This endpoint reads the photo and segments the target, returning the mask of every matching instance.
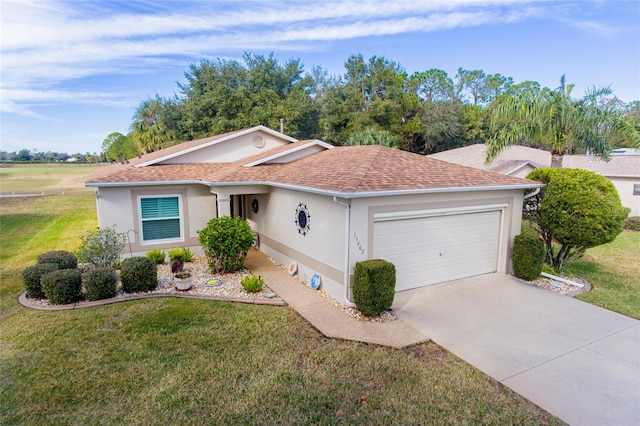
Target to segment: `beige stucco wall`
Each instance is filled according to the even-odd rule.
[[[208,163],[211,162],[232,162],[268,151],[289,142],[281,139],[262,131],[257,131],[246,135],[238,136],[233,139],[218,143],[211,146],[164,161],[162,164]],[[255,136],[262,136],[264,144],[262,147],[256,147],[252,142]]]
[[[273,188],[269,194],[248,195],[245,197],[246,217],[253,230],[258,232],[260,240],[259,249],[284,266],[288,266],[293,260],[298,263],[298,275],[307,285],[313,274],[318,273],[322,279],[321,288],[337,300],[342,300],[342,290],[344,255],[344,208],[333,202],[331,197],[287,189]],[[310,217],[310,229],[306,235],[299,234],[295,221],[295,212],[299,203],[306,204]],[[251,211],[251,203],[253,199],[258,200],[259,206],[258,214]]]
[[[211,194],[208,187],[201,185],[168,185],[166,186],[123,187],[103,187],[96,191],[98,211],[98,226],[103,227],[115,225],[118,232],[128,232],[129,239],[133,255],[141,255],[156,248],[165,249],[176,247],[190,247],[197,253],[202,253],[198,240],[197,231],[205,227],[208,220],[216,216],[216,200],[215,195]],[[183,234],[183,241],[140,245],[139,232],[137,195],[168,195],[170,194],[181,194],[184,226]],[[125,254],[129,255],[129,246],[127,245],[124,250]],[[128,231],[132,229],[136,232]]]
[[[614,185],[619,194],[622,205],[631,209],[630,216],[640,216],[640,195],[633,195],[634,184],[640,184],[640,179],[632,177],[608,177]]]
[[[513,190],[511,191],[488,191],[459,192],[391,197],[379,197],[353,200],[351,207],[350,254],[350,274],[356,262],[369,258],[373,252],[373,216],[376,212],[391,211],[440,209],[473,205],[477,206],[482,205],[508,203],[503,213],[502,234],[498,263],[498,272],[509,273],[511,270],[511,259],[513,239],[520,231],[523,190]]]
[[[299,276],[307,283],[315,272],[322,276],[322,289],[336,300],[343,301],[344,289],[342,285],[344,278],[344,207],[334,203],[332,197],[305,193],[291,190],[274,188],[270,193],[247,196],[245,202],[247,209],[247,220],[260,237],[260,249],[275,260],[285,266],[294,261],[298,262]],[[349,236],[349,282],[352,283],[354,263],[370,258],[373,251],[373,213],[377,211],[396,211],[410,209],[424,209],[507,203],[503,218],[498,270],[505,273],[510,272],[513,239],[520,231],[523,190],[507,191],[473,192],[366,198],[351,200]],[[306,204],[311,216],[311,229],[306,236],[299,234],[294,221],[296,208],[300,202]],[[259,208],[258,213],[253,213],[250,208],[252,199],[258,200]]]
[[[333,197],[282,188],[254,187],[256,193],[244,194],[245,216],[252,228],[260,236],[259,249],[286,267],[294,260],[298,265],[298,275],[306,284],[316,272],[322,277],[322,290],[338,301],[343,301],[344,289],[345,237],[345,208],[333,201]],[[348,239],[349,263],[347,269],[351,284],[355,263],[370,258],[373,251],[373,216],[374,212],[458,207],[462,206],[506,203],[503,218],[498,270],[502,272],[510,272],[513,237],[520,232],[523,190],[479,192],[478,191],[353,199],[350,203]],[[176,185],[172,186],[161,186],[114,188],[101,188],[98,192],[98,210],[99,226],[109,226],[115,224],[120,232],[127,232],[130,228],[139,232],[137,205],[137,195],[157,195],[182,194],[183,209],[186,229],[185,241],[150,245],[140,245],[136,234],[130,231],[129,235],[134,255],[140,255],[155,248],[190,247],[197,253],[202,253],[197,237],[197,230],[202,229],[209,219],[216,216],[216,198],[205,185]],[[306,205],[310,215],[310,229],[306,235],[299,234],[295,221],[295,212],[300,202]],[[257,214],[251,210],[252,199],[258,200],[259,208]],[[231,193],[233,188],[224,188]],[[128,256],[128,245],[124,253]]]

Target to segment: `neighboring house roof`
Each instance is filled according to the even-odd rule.
[[[334,147],[318,140],[293,142],[232,163],[154,164],[144,156],[128,164],[111,166],[113,170],[92,176],[86,186],[130,186],[160,184],[199,183],[212,186],[247,184],[263,184],[275,186],[296,188],[312,192],[326,193],[343,197],[361,197],[393,193],[436,192],[463,190],[515,189],[537,187],[542,185],[528,180],[485,171],[446,162],[416,154],[379,146]],[[167,157],[162,151],[151,154],[155,159]],[[178,148],[171,147],[171,153],[176,163]],[[182,145],[189,149],[193,148],[195,140]]]
[[[538,149],[516,145],[508,147],[497,156],[490,165],[485,162],[486,154],[485,144],[476,144],[428,155],[428,157],[463,165],[476,168],[509,175],[518,172],[523,166],[530,165],[535,168],[544,167],[550,167],[552,157],[550,152]]]
[[[598,157],[591,157],[587,155],[564,155],[562,162],[562,167],[569,168],[579,168],[595,172],[607,177],[640,177],[640,156],[636,155],[625,155],[611,156],[609,161],[605,161]]]

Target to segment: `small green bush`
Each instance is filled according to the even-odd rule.
[[[121,268],[121,282],[124,291],[128,293],[153,291],[158,284],[157,272],[157,268],[153,261],[146,257],[133,257],[123,260]]]
[[[82,272],[77,269],[65,269],[52,271],[42,276],[41,280],[41,284],[45,294],[50,303],[55,304],[67,304],[74,303],[81,300],[82,296],[81,292],[82,288]]]
[[[188,247],[184,247],[180,248],[174,248],[169,250],[168,253],[170,262],[176,260],[181,260],[185,262],[189,262],[193,259],[194,255]]]
[[[254,236],[248,223],[244,220],[227,216],[211,219],[205,228],[198,231],[199,239],[207,258],[210,269],[214,272],[234,272],[243,268],[246,256],[254,241]]]
[[[250,276],[247,275],[242,278],[240,282],[244,289],[248,292],[252,293],[259,292],[264,284],[264,280],[259,276],[254,275]]]
[[[184,262],[183,256],[184,254],[181,248],[173,248],[168,250],[169,261],[172,262],[178,260],[178,261],[183,260]]]
[[[37,261],[38,264],[57,264],[59,269],[72,269],[77,268],[78,263],[78,259],[73,253],[66,251],[52,251],[45,253],[38,256]]]
[[[544,261],[546,252],[544,242],[538,233],[533,229],[527,226],[523,226],[521,233],[514,238],[513,260],[513,265],[514,275],[519,278],[529,281],[538,277],[542,271]]]
[[[624,225],[624,229],[638,231],[640,231],[640,216],[631,216],[626,219]]]
[[[110,298],[116,295],[117,278],[115,270],[113,268],[103,267],[89,268],[82,276],[83,283],[87,293],[87,299],[91,301],[100,300]]]
[[[176,260],[181,260],[185,262],[192,262],[194,254],[189,247],[177,247],[169,250],[169,262]]]
[[[59,269],[57,264],[40,263],[26,268],[22,272],[23,281],[28,298],[42,299],[46,297],[41,284],[41,280],[42,276]]]
[[[358,309],[364,314],[370,316],[377,315],[389,309],[393,303],[395,295],[396,275],[395,267],[392,263],[379,259],[373,259],[356,263],[354,273],[353,298]]]
[[[182,247],[181,249],[183,256],[183,260],[186,262],[191,262],[194,256],[194,253],[187,247]]]
[[[164,251],[159,249],[155,249],[148,252],[147,252],[145,256],[150,259],[157,265],[164,264],[166,256],[166,254]]]
[[[77,251],[78,260],[83,263],[89,263],[97,267],[110,267],[117,269],[119,263],[121,250],[124,248],[126,239],[125,233],[117,232],[115,226],[100,228],[89,232],[81,240],[81,244]]]

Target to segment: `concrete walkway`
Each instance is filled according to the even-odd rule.
[[[578,300],[527,284],[507,275],[491,274],[398,293],[393,306],[395,314],[402,320],[431,338],[435,342],[491,376],[551,413],[572,425],[640,425],[640,321],[595,306]]]
[[[264,253],[251,249],[244,264],[253,274],[258,275],[265,279],[265,284],[275,292],[323,334],[328,337],[357,341],[401,348],[430,340],[426,336],[400,320],[385,323],[357,320],[349,316],[315,291],[305,286],[295,277],[290,276],[288,272],[273,264]]]

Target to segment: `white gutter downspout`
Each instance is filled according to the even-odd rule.
[[[344,272],[343,276],[344,300],[344,304],[348,307],[355,308],[356,306],[353,302],[349,300],[349,254],[349,246],[350,224],[350,206],[349,204],[338,201],[337,197],[333,195],[333,201],[337,204],[342,205],[345,209],[345,217],[344,246],[345,253],[344,258]]]
[[[539,187],[535,189],[535,191],[529,194],[526,194],[524,197],[524,199],[527,199],[532,197],[540,193],[540,189]]]

